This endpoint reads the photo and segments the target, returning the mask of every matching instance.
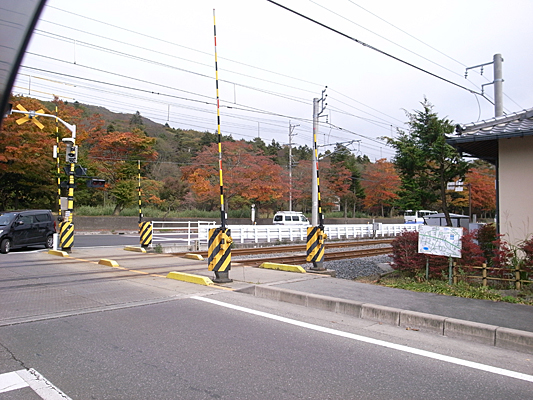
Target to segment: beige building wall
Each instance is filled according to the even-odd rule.
[[[533,235],[533,135],[520,138],[503,139],[499,140],[499,170],[500,230],[508,242],[515,245]]]

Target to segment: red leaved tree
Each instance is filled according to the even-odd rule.
[[[138,160],[145,161],[154,161],[157,157],[157,153],[153,147],[155,139],[147,136],[142,130],[135,128],[130,132],[107,132],[96,118],[91,127],[91,134],[85,142],[88,149],[88,157],[98,172],[99,176],[106,179],[106,185],[115,201],[114,215],[118,215],[124,207],[135,202],[137,195]],[[152,203],[156,204],[161,201],[158,199],[152,199]],[[146,163],[141,163],[142,168],[146,168]]]
[[[365,191],[364,207],[368,210],[375,213],[380,211],[381,217],[385,216],[385,208],[389,208],[398,197],[397,193],[400,188],[400,179],[393,164],[385,159],[380,159],[373,163],[366,164],[362,176],[362,180],[361,184]]]
[[[222,171],[224,191],[224,198],[226,207],[239,208],[243,206],[252,204],[268,206],[279,201],[286,196],[288,189],[283,180],[283,170],[268,157],[263,154],[261,150],[256,150],[252,145],[243,141],[229,142],[222,142]],[[188,183],[199,204],[207,209],[215,209],[220,203],[219,153],[217,144],[214,143],[205,147],[197,156],[192,159],[192,165],[182,168],[183,177]]]

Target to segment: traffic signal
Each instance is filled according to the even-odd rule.
[[[106,182],[104,179],[92,178],[90,179],[89,179],[87,183],[87,187],[92,188],[105,188],[105,184]]]

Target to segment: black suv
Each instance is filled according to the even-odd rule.
[[[0,253],[8,253],[11,249],[29,246],[39,245],[43,245],[47,248],[53,248],[53,235],[56,231],[56,225],[54,219],[50,210],[26,210],[22,211],[8,211],[0,212]]]

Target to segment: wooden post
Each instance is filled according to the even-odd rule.
[[[515,267],[515,288],[516,290],[520,290],[521,288],[521,284],[520,267],[518,263]]]
[[[482,266],[482,277],[483,287],[486,287],[487,285],[487,264],[483,263]]]

